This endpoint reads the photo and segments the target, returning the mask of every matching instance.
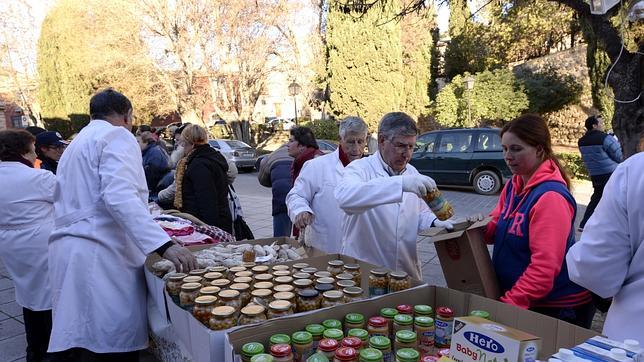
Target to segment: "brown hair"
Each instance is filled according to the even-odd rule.
[[[571,190],[571,180],[565,169],[555,155],[552,148],[550,132],[545,120],[541,116],[534,114],[526,114],[514,119],[505,125],[500,132],[501,138],[505,132],[511,132],[524,142],[533,147],[536,147],[541,154],[540,156],[542,161],[549,159],[555,163],[559,169],[568,189]]]
[[[206,144],[208,140],[208,134],[206,130],[202,127],[194,124],[189,124],[181,133],[183,139],[188,143],[194,145]]]
[[[27,131],[22,129],[9,129],[0,131],[0,160],[5,161],[18,159],[31,151],[30,145],[35,142],[35,137]]]

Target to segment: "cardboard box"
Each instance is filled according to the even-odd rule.
[[[488,362],[495,361],[526,362],[534,362],[537,358],[541,343],[540,338],[525,332],[511,328],[499,323],[478,317],[455,317],[450,353],[450,357],[457,362],[474,361]]]
[[[449,306],[457,316],[468,315],[470,310],[480,309],[488,311],[492,319],[507,326],[538,336],[541,340],[540,359],[546,359],[561,347],[570,348],[596,335],[594,331],[584,329],[553,318],[519,308],[493,300],[451,289],[425,285],[373,299],[339,306],[331,308],[269,321],[260,325],[239,327],[228,332],[226,337],[224,361],[229,362],[234,361],[244,343],[255,342],[267,343],[270,336],[276,333],[285,333],[290,334],[296,331],[303,330],[307,324],[317,323],[330,318],[342,320],[347,313],[358,312],[368,317],[378,314],[381,308],[396,306],[400,304],[427,304],[435,308],[439,306]]]
[[[487,246],[484,240],[484,229],[490,218],[472,224],[466,221],[456,222],[453,231],[448,232],[444,229],[432,228],[420,235],[430,236],[435,246],[446,281],[449,288],[480,295],[493,299],[500,297],[498,283]]]

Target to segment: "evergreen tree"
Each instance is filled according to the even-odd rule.
[[[411,115],[416,119],[426,112],[429,105],[429,92],[431,84],[431,56],[433,43],[432,32],[426,31],[436,26],[433,21],[434,14],[432,10],[423,14],[409,14],[401,21],[402,29],[403,61],[404,90],[401,110]]]
[[[448,30],[450,38],[454,38],[462,34],[470,20],[471,13],[468,5],[467,0],[451,0],[449,3],[450,10],[449,25],[449,30]]]

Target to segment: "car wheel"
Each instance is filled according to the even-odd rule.
[[[500,179],[496,173],[488,170],[484,170],[477,173],[474,178],[473,182],[473,186],[475,191],[480,194],[487,195],[491,195],[497,193],[501,187],[501,183]]]

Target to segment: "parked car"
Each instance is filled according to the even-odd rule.
[[[338,145],[335,141],[328,140],[324,139],[318,139],[317,142],[320,150],[325,154],[333,152],[337,149]]]
[[[270,127],[272,132],[274,132],[278,130],[283,130],[288,131],[296,126],[296,124],[292,121],[287,119],[281,118],[276,118],[271,120],[267,123]]]
[[[477,193],[488,195],[497,193],[506,181],[510,179],[512,175],[503,158],[503,153],[498,129],[488,128],[477,128],[473,129],[456,129],[432,131],[418,136],[416,146],[410,162],[421,173],[431,177],[440,185],[472,186]]]
[[[255,167],[255,163],[257,160],[257,154],[256,149],[241,141],[237,140],[215,139],[207,141],[210,146],[218,150],[227,158],[234,162],[238,169],[250,171]]]

